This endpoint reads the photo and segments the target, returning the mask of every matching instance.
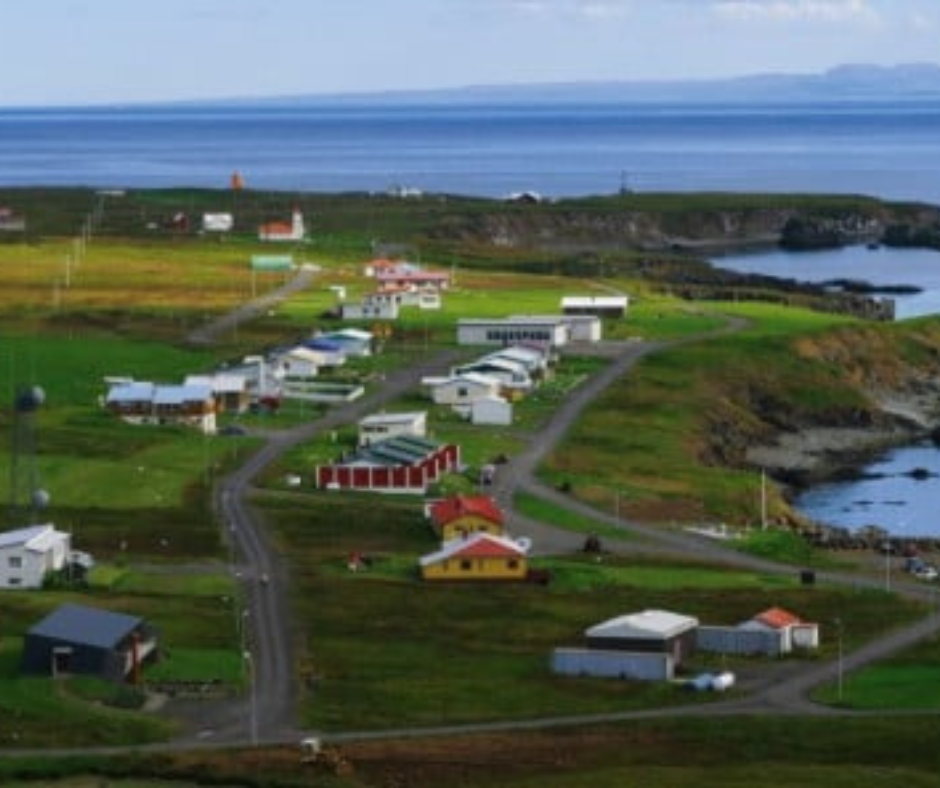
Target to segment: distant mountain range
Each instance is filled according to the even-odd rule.
[[[629,81],[552,83],[521,85],[488,85],[436,90],[302,95],[222,100],[207,103],[274,106],[280,105],[305,106],[348,104],[478,104],[665,102],[745,102],[768,101],[794,102],[813,101],[857,101],[923,99],[940,99],[940,64],[918,63],[886,67],[866,64],[841,65],[819,74],[764,74],[723,79],[691,81]]]

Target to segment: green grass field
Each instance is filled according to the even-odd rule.
[[[813,696],[818,701],[845,708],[870,711],[888,710],[921,711],[937,711],[940,707],[940,639],[933,637],[891,658],[857,672],[844,675],[841,696],[837,685],[828,685],[816,691]]]
[[[779,307],[727,304],[722,309],[751,321],[748,330],[683,346],[645,358],[637,371],[616,384],[587,412],[543,467],[544,478],[552,484],[568,483],[577,497],[610,512],[619,496],[624,515],[642,520],[726,522],[741,526],[760,522],[761,481],[759,471],[748,466],[745,448],[773,435],[782,423],[809,423],[851,419],[851,414],[871,409],[867,380],[897,380],[908,374],[903,365],[937,344],[940,322],[933,320],[910,325],[861,325],[836,317]],[[768,510],[772,521],[792,521],[793,513],[773,483],[769,488]],[[773,415],[762,421],[754,411],[756,406]]]
[[[690,697],[667,686],[556,677],[549,670],[549,656],[554,646],[578,644],[586,627],[617,614],[649,608],[676,609],[715,623],[736,623],[771,605],[782,605],[813,621],[831,621],[840,615],[859,642],[874,635],[886,620],[908,620],[916,611],[883,593],[800,587],[796,577],[761,576],[694,564],[636,562],[607,556],[599,565],[593,557],[535,561],[536,566],[551,570],[553,582],[547,587],[521,584],[427,584],[418,579],[417,558],[438,546],[415,501],[383,499],[379,508],[373,496],[324,494],[303,502],[295,498],[271,497],[261,502],[282,546],[293,555],[297,620],[305,642],[302,673],[308,678],[302,713],[308,726],[333,731],[583,713],[686,703]],[[355,551],[371,557],[371,569],[353,574],[346,567],[348,556]]]
[[[237,690],[245,679],[238,653],[238,600],[211,505],[211,483],[257,444],[116,424],[99,409],[105,374],[169,381],[337,323],[324,315],[336,302],[329,285],[344,285],[355,298],[369,286],[360,273],[372,239],[409,234],[429,265],[456,271],[458,281],[439,312],[405,313],[380,356],[345,373],[363,380],[453,344],[456,318],[557,311],[560,297],[613,287],[632,295],[628,319],[605,322],[607,337],[690,340],[728,325],[730,316],[749,321],[747,331],[684,345],[648,359],[585,417],[547,466],[546,476],[608,512],[619,499],[626,515],[668,522],[694,518],[755,522],[758,475],[715,453],[707,438],[714,425],[741,428],[747,440],[760,433],[746,406],[771,392],[785,407],[820,416],[864,400],[845,380],[896,379],[902,362],[928,364],[936,350],[936,321],[889,328],[780,307],[680,302],[611,269],[594,281],[585,260],[547,252],[501,252],[475,242],[453,247],[424,235],[439,222],[481,216],[492,207],[469,201],[405,203],[381,198],[310,196],[304,207],[319,216],[315,242],[293,252],[322,267],[313,287],[204,351],[183,346],[186,332],[283,279],[281,275],[250,275],[248,259],[265,248],[251,238],[253,223],[288,206],[293,196],[246,195],[240,234],[221,242],[142,229],[185,203],[193,210],[217,207],[221,192],[136,193],[123,205],[109,206],[100,235],[78,261],[72,233],[94,200],[88,191],[63,195],[27,241],[0,244],[0,394],[10,404],[18,384],[42,384],[49,398],[36,420],[36,462],[43,484],[53,495],[47,516],[101,562],[89,589],[0,595],[0,746],[140,744],[167,738],[174,728],[162,719],[111,705],[106,688],[22,678],[18,671],[23,632],[63,600],[80,601],[145,616],[157,625],[168,656],[152,675],[155,680],[221,681]],[[677,609],[717,623],[736,622],[773,603],[788,607],[824,626],[823,657],[833,657],[832,622],[842,620],[849,648],[922,611],[882,593],[799,586],[794,577],[735,572],[693,563],[559,557],[537,563],[555,578],[551,586],[428,586],[418,581],[415,561],[438,546],[411,499],[266,493],[259,502],[291,562],[303,723],[326,730],[417,725],[669,706],[691,700],[670,687],[556,678],[547,669],[552,647],[577,642],[586,626],[625,611],[653,606]],[[673,721],[617,727],[615,748],[585,746],[585,757],[526,763],[502,783],[715,785],[756,780],[765,768],[808,786],[860,782],[862,764],[878,765],[878,784],[930,785],[929,759],[937,752],[918,738],[904,767],[895,758],[917,728],[900,718],[853,721],[827,728],[813,720]],[[517,451],[570,390],[603,362],[568,357],[557,379],[519,407],[513,430],[482,431],[444,413],[432,418],[437,436],[462,442],[470,466]],[[849,679],[842,703],[863,708],[923,708],[936,697],[915,687],[937,679],[930,646]],[[685,198],[648,195],[581,206],[601,214],[646,207],[676,214],[736,202],[720,195]],[[518,506],[529,515],[575,531],[615,535],[543,502],[520,495]],[[307,469],[336,446],[314,442],[286,456],[263,480],[274,489],[287,469]],[[0,495],[8,496],[12,415],[4,405],[0,420]],[[751,548],[802,564],[808,556],[789,543]],[[316,416],[298,407],[252,426],[276,427]],[[368,553],[374,569],[353,575],[345,566],[351,551]],[[492,775],[469,769],[455,784],[492,784]],[[0,781],[23,779],[0,758]],[[785,501],[774,494],[771,515],[786,517]],[[3,507],[2,527],[21,524]],[[421,400],[415,391],[399,404],[411,408]],[[586,731],[567,741],[577,746],[594,734]],[[664,769],[680,751],[688,762]],[[847,197],[840,205],[856,207],[866,202]],[[547,215],[573,206],[544,206]]]

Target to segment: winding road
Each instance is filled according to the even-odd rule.
[[[198,724],[172,746],[202,743],[248,744],[294,742],[309,734],[297,728],[294,713],[296,671],[293,659],[291,618],[288,602],[289,570],[267,539],[265,529],[249,502],[253,479],[288,449],[324,431],[354,421],[415,387],[422,377],[446,370],[458,356],[453,350],[390,374],[378,390],[358,401],[334,409],[314,422],[269,435],[267,443],[246,464],[217,484],[215,502],[231,546],[242,585],[244,608],[239,621],[252,680],[249,697],[238,703],[207,707]],[[563,554],[581,549],[583,537],[524,517],[513,509],[513,497],[522,490],[621,530],[632,538],[605,544],[612,551],[626,553],[664,553],[696,557],[763,572],[793,574],[794,568],[724,548],[719,542],[682,531],[653,527],[598,511],[540,482],[534,473],[541,459],[558,444],[583,410],[646,355],[673,347],[675,343],[626,342],[602,347],[612,362],[574,391],[523,451],[500,470],[492,491],[506,513],[513,534],[531,537],[540,554]],[[765,714],[849,714],[854,713],[813,704],[805,697],[811,688],[836,678],[838,670],[850,671],[884,658],[940,630],[940,618],[935,613],[890,633],[841,658],[821,663],[793,663],[741,696],[714,703],[619,713],[508,721],[495,723],[336,733],[319,736],[327,742],[531,729],[680,715]],[[880,588],[878,581],[835,572],[816,572],[821,581]],[[931,590],[912,583],[896,583],[894,591],[929,602]],[[725,330],[741,327],[734,323]]]

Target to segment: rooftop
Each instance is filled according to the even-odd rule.
[[[142,619],[128,615],[75,604],[64,604],[51,613],[29,630],[28,634],[105,648],[113,648],[143,623]]]
[[[432,520],[439,526],[445,525],[465,516],[477,516],[497,524],[502,524],[504,520],[502,512],[493,499],[487,496],[466,496],[458,495],[438,502],[432,505],[429,512]]]
[[[589,637],[622,638],[667,638],[676,636],[697,626],[699,622],[696,618],[662,610],[646,610],[638,613],[629,614],[613,618],[589,628],[585,634]]]
[[[461,537],[445,542],[439,551],[420,558],[419,562],[422,567],[452,558],[491,558],[495,557],[518,558],[525,557],[527,550],[522,545],[506,537],[496,536],[482,532],[478,532],[465,538]]]

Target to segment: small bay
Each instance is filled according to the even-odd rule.
[[[812,486],[798,495],[794,504],[800,512],[815,521],[852,530],[875,526],[896,537],[940,537],[940,449],[929,443],[895,448],[859,470],[856,478]],[[900,320],[940,313],[940,251],[881,247],[851,246],[838,249],[803,252],[775,250],[723,257],[714,261],[717,266],[742,273],[754,273],[816,283],[842,279],[867,282],[875,286],[909,285],[920,289],[919,293],[886,296],[896,299],[896,318]]]
[[[940,538],[940,448],[930,444],[921,444],[891,450],[861,470],[857,479],[817,485],[801,493],[795,501],[797,510],[817,522],[844,527],[854,531],[867,526],[877,526],[893,536],[904,538],[927,537]]]
[[[813,251],[790,252],[781,249],[722,257],[713,261],[716,266],[737,272],[762,274],[788,279],[817,283],[835,280],[850,280],[869,283],[875,287],[910,286],[919,288],[920,292],[909,294],[888,294],[883,297],[894,298],[896,319],[904,319],[940,313],[940,251],[933,250],[883,247],[850,246],[842,248]],[[881,297],[877,292],[872,297]]]

